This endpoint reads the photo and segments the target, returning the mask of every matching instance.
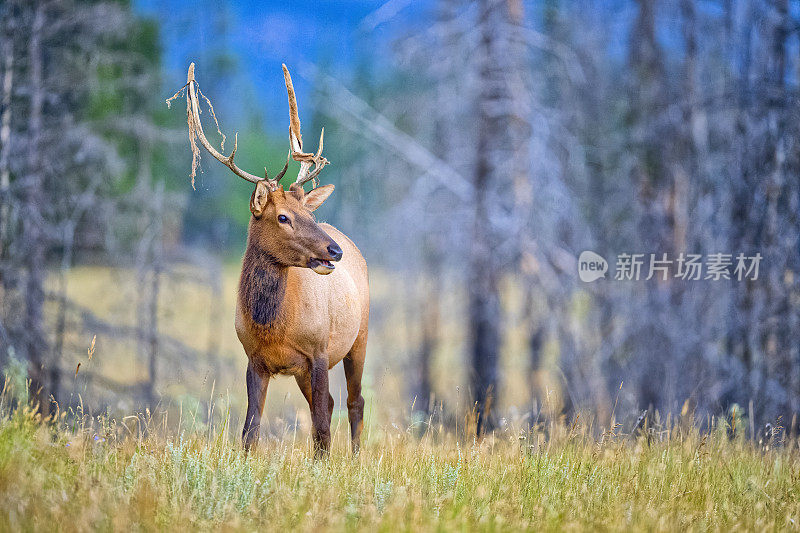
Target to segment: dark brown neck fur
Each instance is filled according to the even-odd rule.
[[[268,252],[249,242],[244,256],[242,271],[240,279],[239,296],[243,311],[248,314],[255,324],[269,328],[273,328],[283,302],[286,287],[287,267],[280,265],[275,258]]]

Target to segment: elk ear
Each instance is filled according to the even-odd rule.
[[[334,189],[334,184],[326,184],[328,185],[321,186],[311,190],[304,196],[303,201],[304,206],[310,211],[316,210],[330,195]]]
[[[251,196],[250,203],[250,209],[252,213],[256,218],[260,217],[268,202],[269,196],[268,188],[265,181],[258,181],[256,185],[255,189]]]

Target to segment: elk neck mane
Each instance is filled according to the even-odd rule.
[[[239,290],[242,308],[248,312],[254,323],[268,328],[272,328],[279,314],[286,290],[287,268],[279,264],[274,256],[250,241],[247,246],[244,257]]]

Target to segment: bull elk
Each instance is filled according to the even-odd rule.
[[[235,321],[236,332],[248,358],[246,377],[248,404],[242,437],[245,450],[257,443],[269,380],[276,374],[293,375],[311,410],[316,455],[324,455],[330,447],[330,424],[334,402],[329,390],[328,370],[342,361],[347,383],[347,404],[353,453],[359,450],[364,404],[361,387],[368,331],[369,301],[367,265],[358,248],[347,236],[329,224],[316,222],[313,213],[333,192],[334,184],[318,186],[317,177],[328,162],[322,155],[324,128],[321,133],[317,153],[304,153],[295,93],[290,75],[284,64],[283,71],[289,101],[290,149],[283,170],[273,178],[256,176],[240,169],[234,162],[238,138],[229,157],[218,152],[205,137],[201,123],[198,93],[206,100],[216,123],[213,107],[200,91],[191,63],[186,84],[173,98],[187,90],[187,120],[193,157],[192,172],[193,179],[200,155],[196,140],[216,159],[238,176],[254,184],[249,206],[251,215],[239,284]],[[287,169],[290,158],[301,163],[298,175],[287,191],[279,183]],[[302,186],[310,181],[313,187],[307,194]]]

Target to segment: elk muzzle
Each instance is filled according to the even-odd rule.
[[[324,275],[331,273],[335,268],[334,262],[341,260],[343,253],[339,245],[334,241],[332,239],[326,249],[327,257],[321,258],[313,257],[308,260],[308,267],[315,271],[316,273]]]

